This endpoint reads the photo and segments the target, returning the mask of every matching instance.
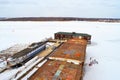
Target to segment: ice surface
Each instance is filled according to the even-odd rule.
[[[75,21],[77,22],[71,21],[68,22],[0,22],[0,41],[1,47],[0,45],[0,50],[5,49],[11,46],[12,45],[19,43],[27,43],[40,41],[45,38],[50,37],[52,36],[53,38],[55,32],[61,31],[72,32],[76,32],[87,33],[92,35],[92,44],[87,46],[86,57],[86,62],[84,80],[120,80],[120,75],[119,77],[120,71],[120,50],[120,23],[113,23],[95,22],[81,22]],[[90,56],[98,61],[98,64],[95,64],[91,66],[87,66],[90,61]],[[9,76],[6,72],[6,76],[4,77],[8,76],[9,78]],[[13,73],[14,75],[14,70]]]

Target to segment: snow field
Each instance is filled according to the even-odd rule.
[[[87,46],[86,56],[86,60],[85,72],[83,80],[119,80],[120,78],[119,73],[120,75],[120,68],[119,70],[120,64],[120,49],[119,51],[120,45],[120,23],[113,23],[95,22],[83,22],[79,21],[57,22],[31,22],[27,21],[29,22],[0,22],[0,45],[1,43],[0,50],[6,49],[12,45],[19,43],[28,43],[41,41],[43,39],[51,37],[54,37],[54,33],[57,32],[61,31],[70,32],[87,33],[92,35],[92,44]],[[90,56],[98,61],[98,64],[95,64],[91,66],[88,65],[90,61]],[[16,71],[11,72],[14,74],[15,72]],[[8,73],[5,74],[8,76]],[[3,79],[5,78],[2,75]],[[1,73],[0,75],[1,77]]]

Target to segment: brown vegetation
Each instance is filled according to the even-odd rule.
[[[20,17],[16,18],[1,18],[0,21],[92,21],[105,22],[120,22],[120,19],[114,18],[85,18],[71,17]]]

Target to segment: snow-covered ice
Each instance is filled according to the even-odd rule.
[[[120,53],[119,47],[120,49],[120,23],[113,23],[95,22],[85,22],[77,21],[59,22],[31,22],[27,21],[29,22],[0,22],[0,45],[1,43],[0,50],[1,50],[5,49],[15,44],[22,43],[27,43],[40,41],[43,39],[51,37],[54,37],[54,33],[59,31],[74,32],[83,33],[87,33],[92,35],[92,44],[87,46],[86,57],[86,62],[84,63],[88,64],[90,61],[90,56],[98,61],[98,64],[95,64],[91,66],[86,65],[85,68],[85,72],[83,80],[119,80],[120,78],[119,74],[120,74]],[[9,75],[7,74],[6,74],[7,76]]]

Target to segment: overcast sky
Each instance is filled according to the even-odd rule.
[[[79,17],[102,18],[120,18],[120,0],[0,0],[0,17]]]

